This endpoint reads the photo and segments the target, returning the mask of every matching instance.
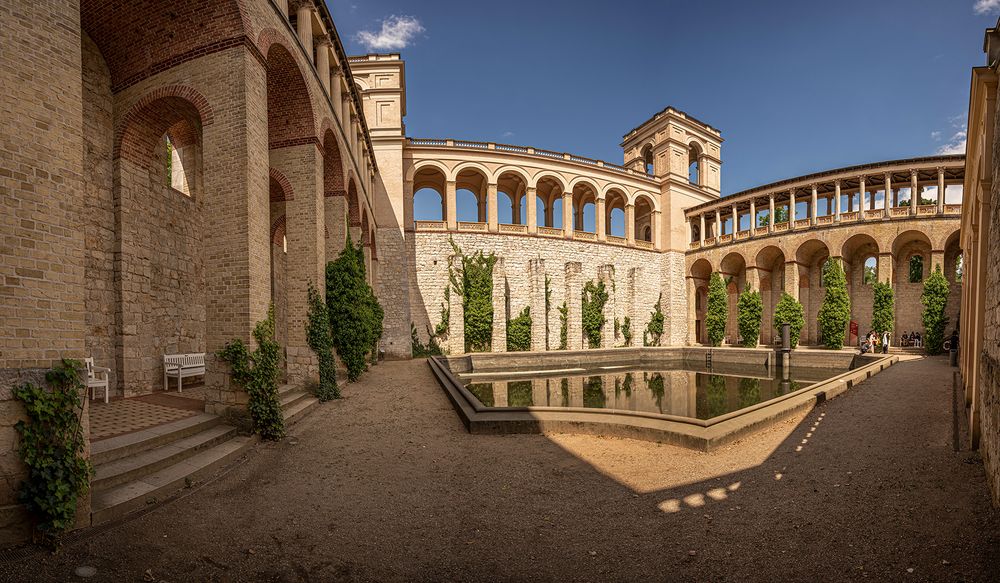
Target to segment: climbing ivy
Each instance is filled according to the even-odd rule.
[[[706,318],[706,324],[710,344],[717,347],[721,345],[725,335],[725,330],[728,318],[728,296],[725,282],[719,273],[713,272],[709,280],[708,303]]]
[[[470,256],[463,253],[454,241],[450,241],[455,255],[462,259],[462,278],[460,282],[454,271],[450,271],[450,280],[456,292],[461,294],[463,299],[465,343],[466,352],[478,352],[489,351],[492,345],[493,313],[492,295],[493,291],[493,268],[498,259],[495,253],[484,254],[481,250]]]
[[[786,323],[790,324],[790,348],[796,348],[800,337],[801,330],[804,325],[804,309],[801,303],[788,293],[783,292],[781,298],[775,307],[773,319],[774,328],[780,338],[782,325]]]
[[[892,331],[894,328],[894,292],[890,283],[886,282],[877,282],[873,284],[873,296],[872,329],[880,334],[886,331]]]
[[[551,278],[546,274],[545,279],[545,349],[549,350],[549,318],[551,307]]]
[[[526,351],[530,350],[531,346],[531,332],[532,320],[530,314],[530,307],[526,306],[518,316],[508,322],[507,331],[507,351],[511,352]]]
[[[737,314],[738,325],[743,347],[756,347],[759,339],[763,312],[763,305],[760,292],[752,290],[748,285],[739,296],[737,307]]]
[[[560,342],[559,349],[563,350],[567,349],[568,343],[568,307],[565,301],[558,307],[560,323]]]
[[[604,282],[600,281],[596,284],[592,281],[588,281],[583,288],[582,299],[582,320],[583,330],[588,342],[588,348],[599,348],[601,344],[601,330],[606,322],[606,318],[604,314],[604,307],[609,297]]]
[[[624,346],[631,346],[632,339],[633,335],[631,327],[631,321],[628,316],[624,316],[621,325],[621,334],[623,338],[624,342]]]
[[[924,328],[924,344],[926,351],[930,354],[936,354],[941,352],[943,348],[945,329],[948,323],[948,318],[945,313],[949,291],[949,285],[941,270],[941,266],[937,265],[934,271],[924,282],[921,300],[924,307],[922,315],[922,321]]]
[[[27,478],[20,484],[18,499],[33,516],[36,528],[46,542],[56,546],[60,535],[74,524],[78,499],[88,490],[92,468],[85,456],[85,440],[80,420],[83,409],[81,394],[85,389],[80,374],[81,362],[65,359],[46,374],[48,389],[28,383],[15,387],[11,394],[24,404],[27,420],[20,420],[13,426],[19,436],[19,454],[27,470]]]
[[[823,269],[823,279],[825,286],[825,296],[818,315],[820,329],[825,346],[832,349],[839,349],[843,347],[845,331],[850,319],[851,306],[847,286],[846,276],[839,261],[827,261]]]
[[[334,346],[338,355],[346,366],[349,380],[354,382],[367,368],[369,355],[377,357],[377,345],[382,335],[384,313],[365,277],[363,249],[348,239],[345,247],[336,260],[328,263],[326,269],[326,298]]]
[[[308,284],[308,311],[306,327],[307,343],[317,356],[319,364],[319,385],[316,391],[316,397],[322,402],[341,397],[336,378],[336,363],[333,351],[333,342],[327,304],[311,281]]]
[[[248,395],[248,408],[255,430],[265,440],[277,440],[284,436],[284,421],[278,394],[278,370],[280,346],[274,339],[274,306],[270,305],[267,319],[257,323],[252,333],[253,337],[257,344],[257,349],[250,353],[245,343],[240,339],[232,340],[217,352],[217,356],[229,364],[234,382],[244,388]]]
[[[439,356],[443,354],[435,335],[430,330],[428,325],[428,334],[429,340],[425,346],[420,340],[415,326],[411,321],[411,352],[413,357],[418,357]]]
[[[662,292],[658,297],[649,321],[643,334],[643,338],[644,346],[658,346],[664,329],[664,315],[661,309]]]

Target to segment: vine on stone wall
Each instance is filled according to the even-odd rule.
[[[748,285],[739,296],[737,307],[738,311],[738,325],[743,347],[756,347],[759,339],[763,310],[763,305],[760,292],[752,290]]]
[[[269,307],[267,319],[257,323],[253,331],[252,335],[258,346],[252,353],[241,339],[232,340],[217,352],[217,356],[229,364],[233,381],[245,389],[248,395],[248,409],[256,432],[265,440],[277,440],[284,436],[284,421],[278,393],[278,370],[280,346],[274,339],[274,304]]]
[[[709,342],[713,346],[720,346],[725,336],[725,330],[728,318],[728,295],[725,282],[719,273],[713,271],[709,281],[707,314],[706,315],[706,324]]]
[[[438,342],[436,337],[431,331],[429,325],[427,328],[429,341],[426,345],[421,342],[415,325],[411,321],[411,350],[412,356],[416,358],[434,356],[442,356],[443,352]]]
[[[596,282],[588,281],[583,288],[582,299],[582,320],[583,330],[588,342],[588,348],[599,348],[601,344],[601,330],[606,322],[606,318],[604,314],[604,308],[609,296],[603,281]]]
[[[531,334],[532,320],[530,314],[530,307],[526,306],[519,315],[508,322],[507,331],[507,351],[511,352],[526,351],[530,350],[531,346]]]
[[[560,341],[559,350],[566,350],[568,346],[568,307],[565,301],[558,307],[560,323]]]
[[[19,436],[19,454],[27,469],[27,477],[20,485],[18,497],[34,518],[36,528],[46,543],[57,546],[59,536],[74,524],[78,499],[88,490],[92,468],[85,456],[85,440],[81,423],[83,408],[81,394],[86,390],[80,375],[81,362],[65,359],[45,375],[49,388],[26,383],[13,389],[12,395],[24,404],[27,420],[20,420],[13,426]]]
[[[338,355],[347,368],[349,381],[355,381],[367,368],[369,355],[377,359],[378,344],[383,332],[384,313],[365,277],[363,247],[357,246],[348,238],[346,246],[336,260],[328,263],[326,269],[326,297],[334,345]]]
[[[941,266],[937,265],[931,275],[925,280],[921,297],[921,301],[924,307],[922,315],[922,321],[924,328],[924,344],[926,351],[930,354],[936,354],[942,352],[945,330],[948,323],[948,318],[945,313],[949,291],[949,285],[941,270]]]
[[[664,315],[661,309],[662,293],[658,297],[658,299],[654,306],[654,310],[651,314],[650,319],[643,333],[643,342],[644,346],[658,346],[664,329]]]
[[[624,346],[631,346],[632,338],[633,336],[630,317],[624,316],[621,323],[621,334],[624,342]]]
[[[547,274],[545,277],[545,312],[544,316],[545,328],[545,349],[549,350],[549,321],[551,306],[551,279]]]
[[[336,363],[333,351],[333,342],[327,304],[311,281],[308,284],[308,312],[306,328],[307,343],[317,356],[319,365],[319,385],[315,393],[316,397],[322,402],[340,398],[340,392],[336,378]]]
[[[484,254],[481,250],[470,256],[465,254],[451,239],[451,244],[455,255],[462,259],[462,280],[458,281],[457,275],[451,269],[449,276],[455,291],[461,294],[463,299],[464,313],[465,348],[466,352],[481,352],[490,350],[492,342],[493,320],[494,315],[492,299],[493,287],[493,269],[498,258],[494,253]]]

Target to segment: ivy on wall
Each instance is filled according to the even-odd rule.
[[[752,290],[748,285],[740,295],[737,303],[739,331],[743,347],[756,347],[759,339],[763,312],[763,305],[760,292]]]
[[[822,334],[822,340],[825,346],[832,349],[839,349],[843,347],[845,331],[850,319],[851,306],[847,286],[846,276],[839,261],[827,261],[824,266],[822,275],[825,286],[825,296],[818,315],[819,323],[819,328]]]
[[[511,352],[526,351],[530,350],[531,346],[531,332],[532,320],[530,314],[530,307],[526,306],[518,316],[508,322],[507,331],[507,351]]]
[[[317,356],[319,367],[319,385],[315,392],[316,397],[322,402],[341,397],[336,378],[336,363],[333,351],[333,341],[327,305],[324,299],[310,280],[308,284],[308,310],[306,328],[307,343]]]
[[[894,328],[894,292],[891,285],[887,282],[877,282],[873,284],[873,294],[872,329],[880,334],[885,331],[892,331]]]
[[[804,309],[801,303],[788,293],[783,292],[781,298],[775,307],[773,319],[774,328],[780,338],[783,324],[788,323],[790,326],[790,348],[796,348],[800,337],[801,331],[804,325]]]
[[[13,388],[12,395],[23,403],[28,420],[19,420],[14,427],[19,436],[18,452],[27,470],[27,478],[19,485],[18,498],[34,519],[35,527],[46,543],[56,547],[60,535],[74,525],[78,500],[88,490],[92,468],[85,456],[85,440],[81,423],[83,408],[81,394],[86,390],[81,377],[81,362],[65,359],[46,374],[47,388],[28,383]]]
[[[545,349],[549,350],[549,320],[551,308],[551,279],[547,274],[545,277],[545,320],[544,318],[545,326]]]
[[[706,325],[710,344],[717,347],[721,345],[725,335],[725,330],[728,318],[728,296],[725,282],[719,273],[713,271],[709,281],[707,314],[706,315]]]
[[[346,366],[349,380],[354,382],[367,368],[369,355],[377,358],[377,344],[382,336],[384,313],[365,277],[363,249],[348,238],[346,245],[336,260],[328,263],[326,269],[326,296],[333,341],[337,354]]]
[[[460,282],[454,271],[450,271],[450,279],[455,291],[463,297],[464,315],[465,348],[466,352],[481,352],[490,350],[492,342],[493,320],[494,315],[492,299],[493,287],[493,269],[498,258],[494,253],[484,254],[481,250],[470,256],[464,254],[452,239],[451,243],[454,253],[461,258],[463,275]]]
[[[582,299],[582,322],[584,333],[587,339],[589,348],[599,348],[601,344],[601,330],[606,322],[606,318],[604,314],[604,307],[609,297],[606,287],[603,281],[596,283],[588,281],[583,288]]]
[[[662,293],[658,297],[658,299],[654,306],[654,310],[651,314],[650,319],[643,334],[643,340],[644,346],[658,346],[664,329],[664,315],[661,309]]]
[[[429,339],[426,345],[421,342],[415,325],[411,322],[411,351],[413,357],[441,356],[443,352],[437,341],[436,337],[430,330],[428,325],[428,333]]]
[[[274,304],[269,307],[267,319],[257,323],[252,333],[258,347],[251,353],[241,339],[232,340],[217,352],[217,356],[229,364],[233,381],[244,389],[248,395],[248,409],[253,423],[254,431],[260,434],[264,440],[277,440],[284,436],[284,421],[278,393],[278,370],[280,347],[274,338]]]
[[[560,323],[560,341],[559,350],[566,350],[568,345],[568,307],[565,301],[558,307]]]
[[[929,277],[925,280],[921,297],[921,301],[924,307],[922,315],[922,321],[924,328],[923,340],[926,351],[930,354],[939,354],[943,348],[945,329],[948,323],[948,318],[945,313],[949,291],[949,284],[942,272],[940,265],[937,265]]]
[[[621,327],[621,333],[624,343],[625,347],[631,346],[633,334],[632,331],[631,321],[628,316],[624,316],[622,320]]]

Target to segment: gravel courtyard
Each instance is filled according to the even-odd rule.
[[[1000,568],[1000,515],[990,507],[981,461],[974,453],[954,451],[952,371],[943,357],[903,361],[839,398],[712,455],[638,441],[567,435],[533,436],[474,436],[467,434],[423,361],[380,364],[359,383],[345,387],[345,400],[321,406],[280,443],[257,446],[242,465],[184,497],[110,529],[73,538],[57,555],[43,554],[0,564],[0,581],[73,581],[76,566],[95,566],[95,581],[579,581],[584,580],[813,581],[995,581]]]

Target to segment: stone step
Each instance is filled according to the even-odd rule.
[[[305,398],[300,399],[292,405],[283,409],[283,415],[286,428],[293,425],[304,417],[316,407],[319,405],[318,399],[314,397],[306,395]]]
[[[91,446],[91,461],[95,466],[133,455],[171,443],[206,430],[220,424],[222,420],[217,416],[204,413],[132,433],[93,442]]]
[[[242,455],[256,440],[251,437],[238,436],[198,452],[188,458],[165,467],[140,479],[130,481],[106,490],[94,491],[92,498],[92,524],[96,525],[120,518],[128,513],[166,499],[191,483],[206,479]]]
[[[311,396],[306,390],[298,390],[284,393],[280,395],[280,405],[283,410],[287,409],[302,400]]]
[[[201,451],[228,440],[236,435],[235,427],[224,425],[216,425],[203,431],[152,449],[139,452],[133,455],[95,466],[95,476],[91,484],[95,492],[112,488],[125,483],[141,479],[166,467],[191,457]]]

